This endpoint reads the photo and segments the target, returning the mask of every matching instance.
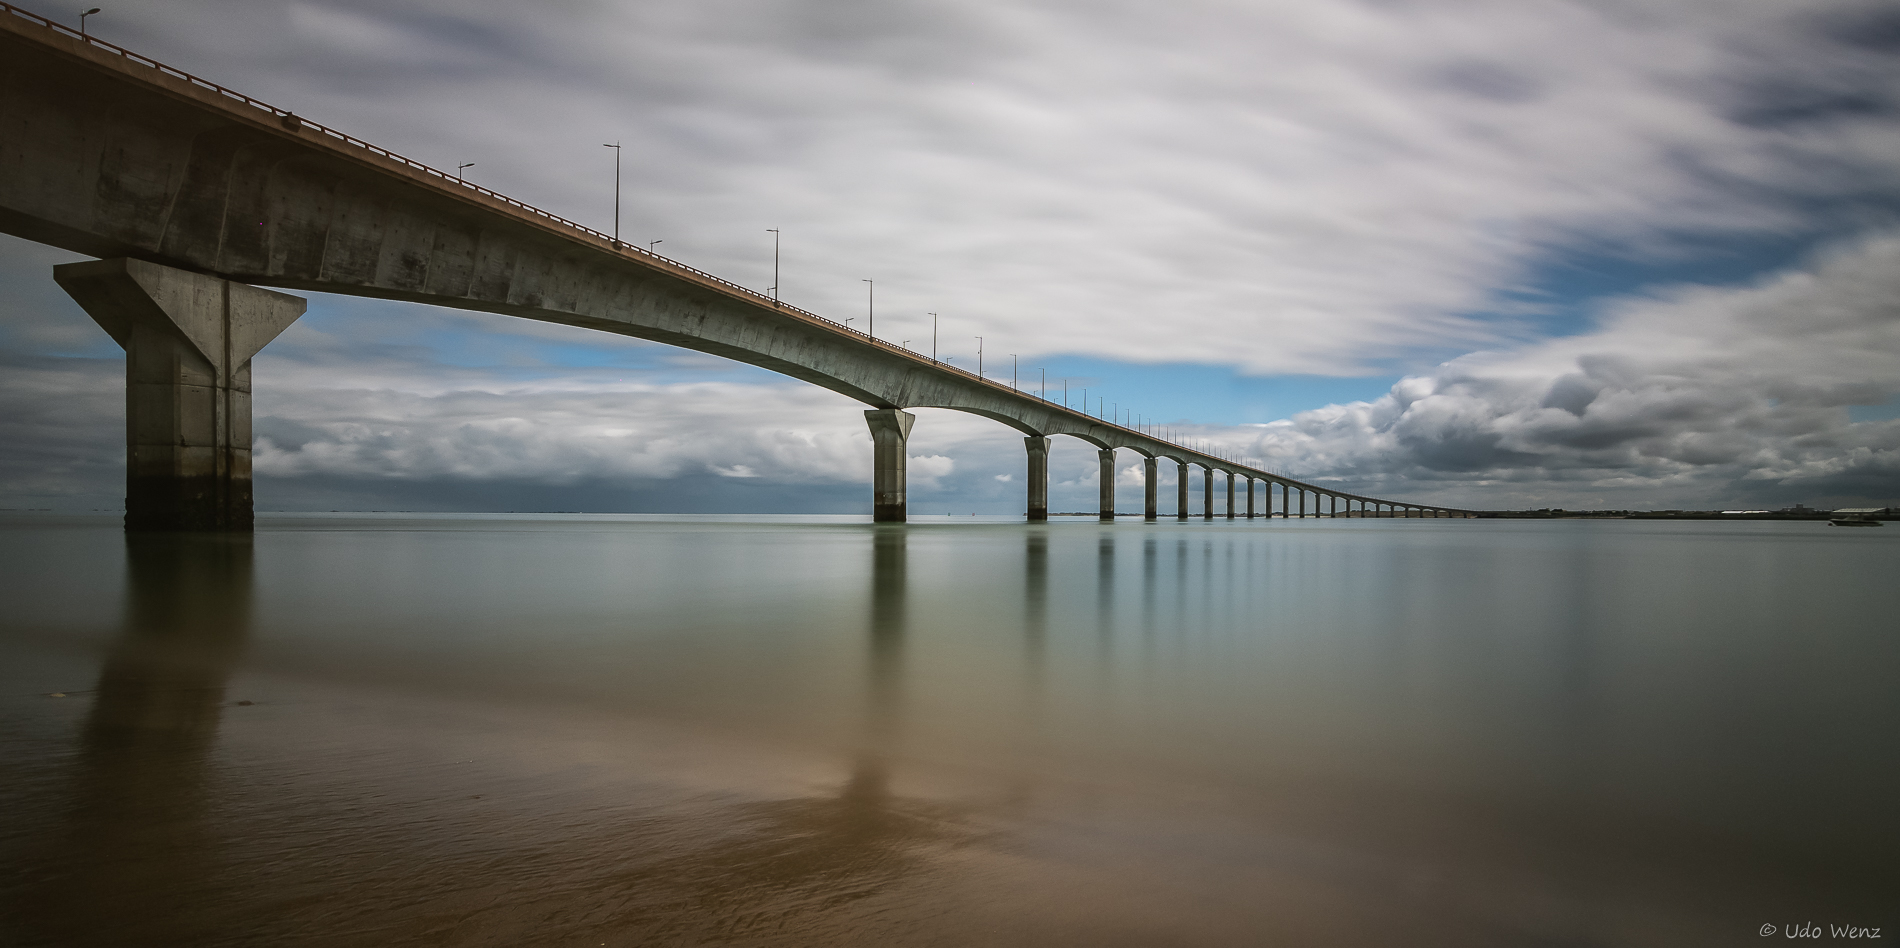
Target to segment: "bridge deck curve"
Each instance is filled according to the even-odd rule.
[[[127,256],[262,286],[391,299],[529,318],[638,337],[746,362],[832,390],[877,408],[941,408],[980,414],[1032,436],[1067,435],[1095,444],[1370,504],[1459,513],[1468,511],[1373,498],[1306,483],[1101,419],[922,355],[648,251],[204,80],[0,2],[0,231],[97,257]]]

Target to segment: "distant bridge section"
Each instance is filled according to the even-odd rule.
[[[1246,484],[1246,516],[1254,517],[1254,483],[1267,485],[1263,516],[1273,514],[1272,487],[1281,486],[1281,516],[1353,516],[1469,516],[1471,511],[1375,499],[1304,483],[1115,424],[945,364],[613,238],[0,2],[0,231],[102,259],[58,268],[55,277],[128,352],[128,528],[140,529],[249,529],[250,357],[302,312],[302,300],[263,287],[393,299],[522,317],[637,337],[734,359],[828,388],[864,403],[874,442],[874,519],[906,519],[906,443],[917,407],[979,413],[1026,436],[1029,518],[1047,518],[1047,454],[1051,436],[1075,436],[1100,452],[1102,518],[1113,517],[1116,450],[1132,450],[1146,459],[1145,515],[1156,519],[1159,462],[1178,465],[1177,517],[1187,519],[1190,466],[1204,472],[1204,518],[1214,518],[1214,475],[1227,477],[1226,517],[1236,517],[1236,481]]]

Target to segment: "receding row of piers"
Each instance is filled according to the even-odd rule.
[[[1226,476],[1224,520],[1242,517],[1236,486],[1244,484],[1244,519],[1269,518],[1470,518],[1470,511],[1376,500],[1329,490],[1257,472],[1230,470],[1210,461],[1171,458],[1178,466],[1175,519],[1190,520],[1190,467],[1203,468],[1202,519],[1215,520],[1216,473]],[[906,518],[906,443],[915,416],[899,409],[874,409],[865,412],[874,439],[874,519],[879,522],[903,522]],[[1031,436],[1024,438],[1027,452],[1027,518],[1033,521],[1048,520],[1048,459],[1051,437]],[[1116,447],[1099,447],[1099,519],[1111,522],[1115,517]],[[1159,464],[1163,456],[1144,454],[1144,520],[1159,520]],[[1262,506],[1256,509],[1256,483],[1264,486]],[[1273,487],[1280,487],[1281,501],[1276,509],[1273,500]]]
[[[305,300],[210,275],[189,272],[134,259],[120,258],[56,266],[55,279],[127,352],[127,525],[128,530],[248,531],[252,524],[251,461],[251,358],[304,312]],[[1143,455],[1145,519],[1159,520],[1159,465],[1164,458],[1178,464],[1176,519],[1189,520],[1190,467],[1203,467],[1203,519],[1215,519],[1215,474],[1226,475],[1225,519],[1238,518],[1237,484],[1245,483],[1245,517],[1464,517],[1469,512],[1375,500],[1316,487],[1204,455],[1112,425],[1073,426],[1070,414],[1048,413],[1061,426],[1050,432],[1078,436],[1098,446],[1100,466],[1100,519],[1114,519],[1117,444]],[[907,442],[916,416],[896,407],[865,412],[874,445],[874,521],[899,523],[907,519]],[[1049,434],[1027,436],[1027,519],[1048,520]],[[1265,485],[1264,504],[1256,509],[1256,483]],[[1013,419],[1018,429],[1037,430],[1019,417]],[[1272,495],[1276,483],[1282,496],[1276,509]]]

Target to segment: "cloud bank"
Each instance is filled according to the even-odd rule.
[[[1327,406],[1226,439],[1233,448],[1263,455],[1292,473],[1316,479],[1480,500],[1568,497],[1571,506],[1639,506],[1828,498],[1900,501],[1900,422],[1889,408],[1884,419],[1854,420],[1855,407],[1889,407],[1900,394],[1900,235],[1890,234],[1826,255],[1814,265],[1740,290],[1685,287],[1608,306],[1597,331],[1511,350],[1470,354],[1400,383],[1377,401]]]

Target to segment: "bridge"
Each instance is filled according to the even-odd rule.
[[[1080,438],[1100,452],[1100,518],[1114,517],[1116,452],[1129,449],[1144,458],[1146,520],[1158,519],[1159,463],[1178,465],[1175,518],[1188,520],[1190,467],[1202,468],[1203,518],[1213,520],[1216,475],[1226,478],[1226,518],[1236,518],[1236,485],[1245,484],[1245,517],[1255,518],[1255,485],[1265,485],[1264,515],[1319,516],[1468,517],[1473,511],[1377,499],[1299,481],[1078,410],[955,367],[661,256],[0,1],[0,231],[100,259],[55,267],[54,279],[127,351],[127,530],[247,530],[251,528],[251,357],[304,312],[304,300],[266,287],[390,299],[515,316],[638,337],[756,365],[861,400],[874,443],[873,517],[883,523],[906,519],[906,444],[917,407],[981,414],[1021,432],[1026,445],[1028,519],[1048,518],[1048,451],[1053,436]]]

